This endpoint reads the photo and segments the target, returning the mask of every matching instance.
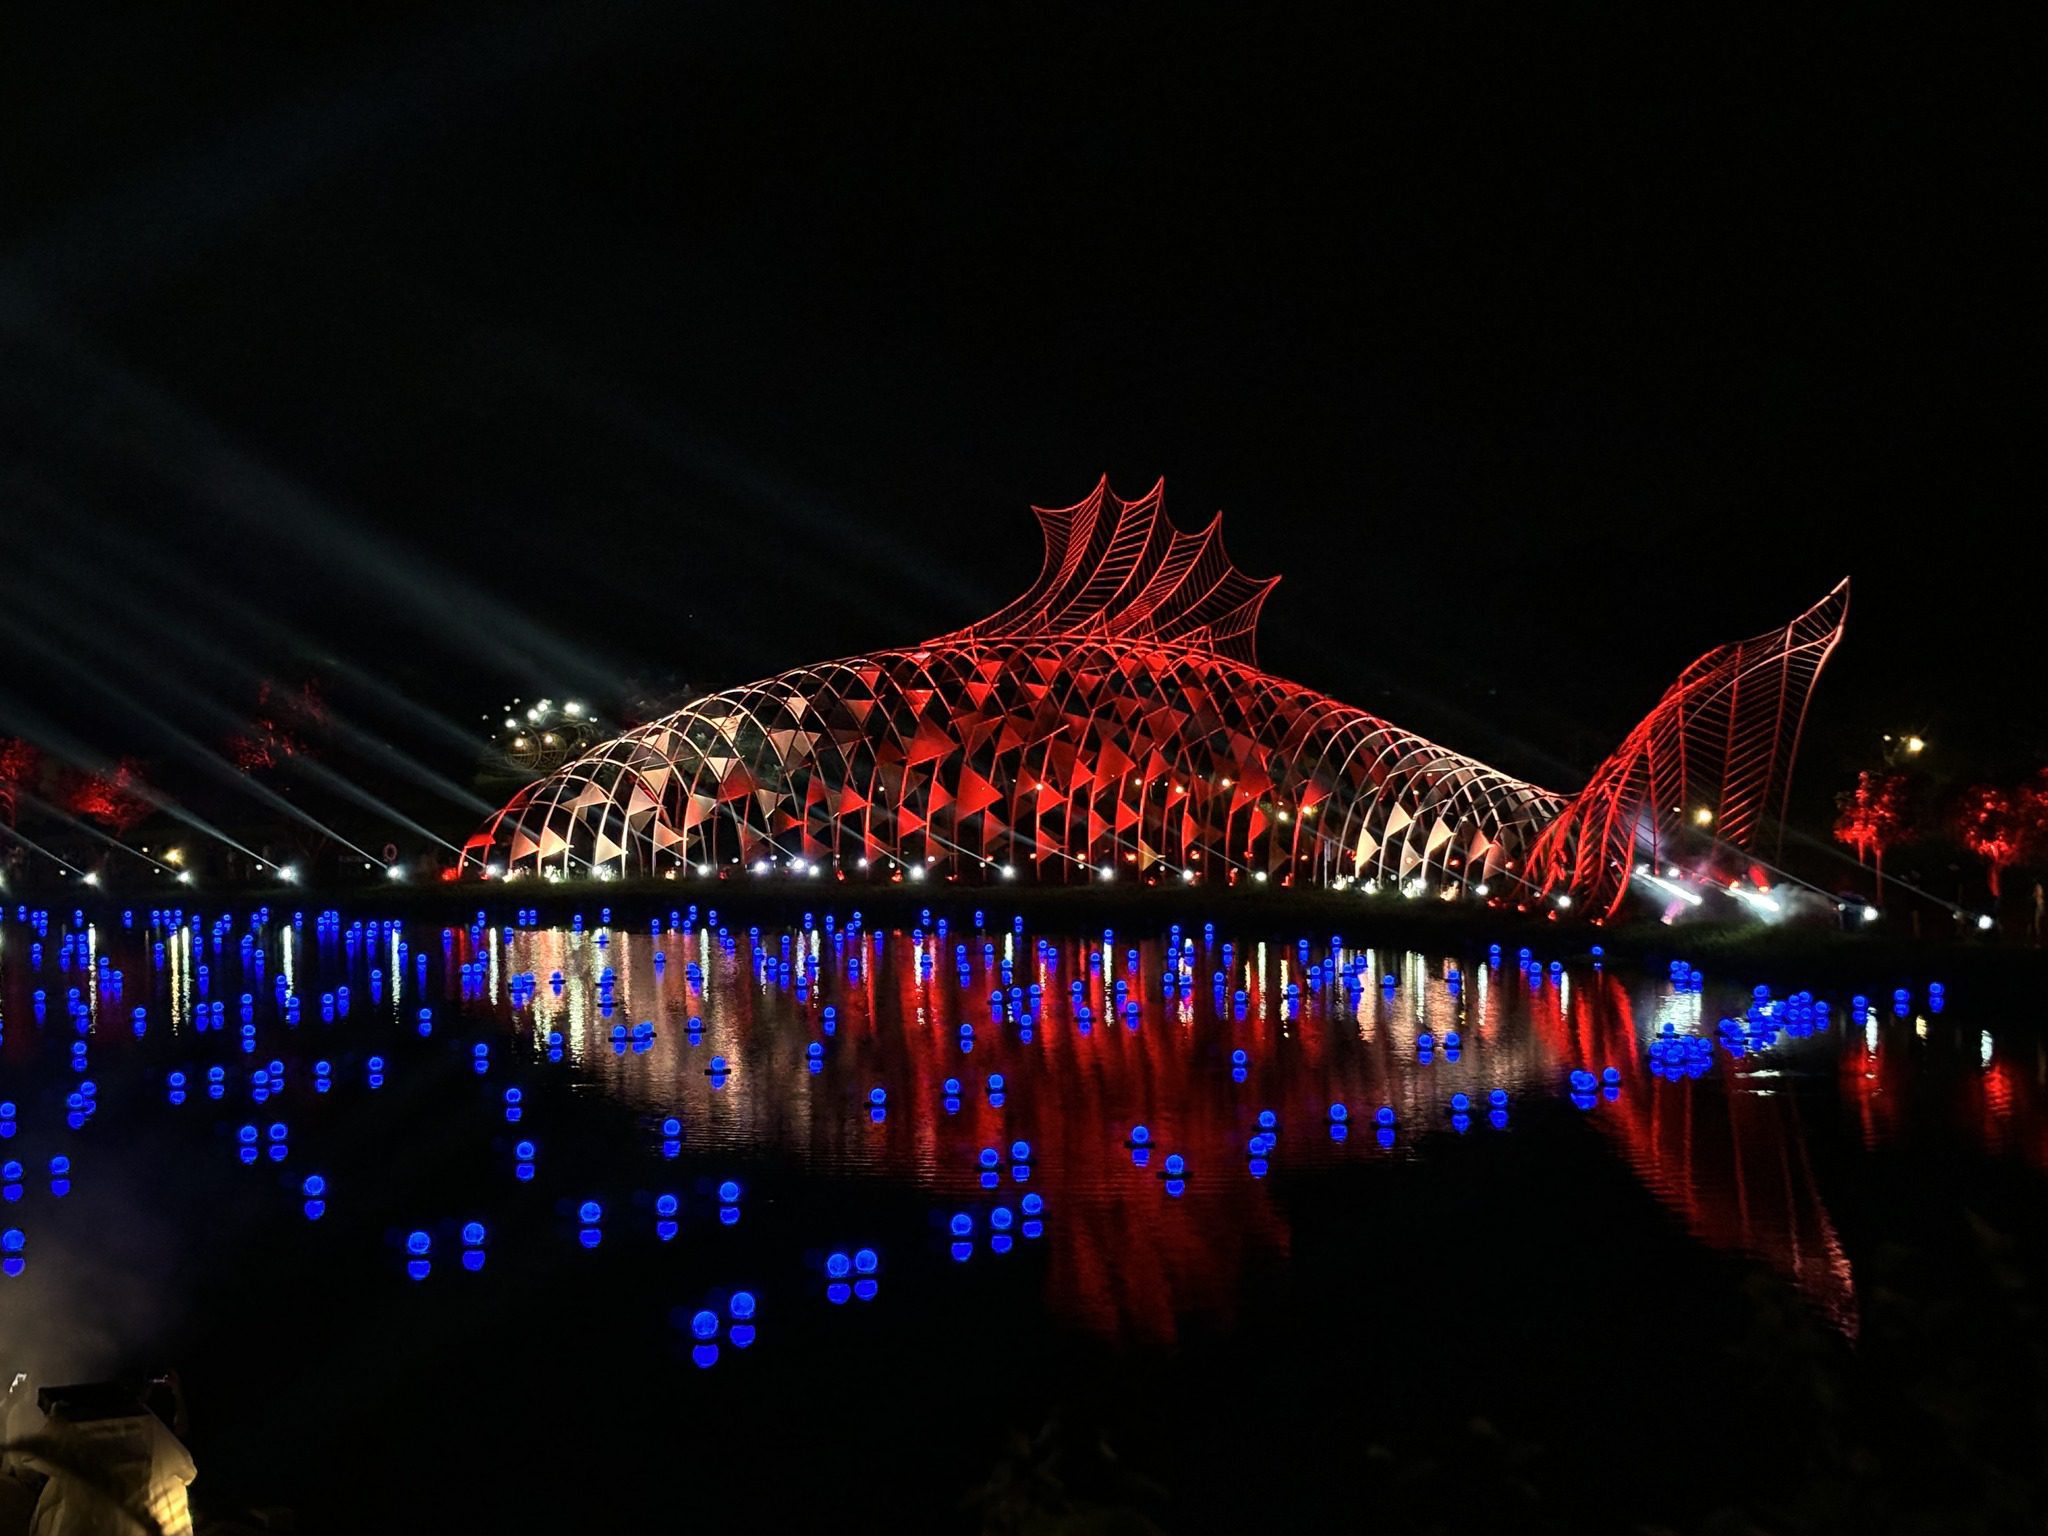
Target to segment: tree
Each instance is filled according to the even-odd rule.
[[[1962,794],[1955,811],[1955,827],[1961,843],[1986,863],[1989,888],[1995,902],[2000,895],[2003,870],[2048,849],[2048,771],[2033,782],[2012,790],[1990,785],[1974,785]]]
[[[326,707],[317,683],[308,680],[294,692],[265,679],[259,687],[256,703],[245,728],[229,735],[225,744],[228,755],[244,773],[275,767],[285,759],[313,755],[306,738],[326,722]]]
[[[33,744],[22,739],[0,737],[0,821],[11,827],[17,823],[20,794],[34,784],[40,773],[42,758],[41,750]]]
[[[1907,778],[1900,774],[1874,774],[1866,770],[1859,773],[1856,787],[1837,796],[1839,814],[1833,830],[1835,839],[1856,849],[1860,866],[1868,858],[1875,864],[1877,901],[1882,902],[1882,863],[1885,850],[1898,842],[1905,825]]]
[[[84,819],[98,823],[118,838],[148,816],[152,806],[139,765],[125,757],[108,770],[74,775],[63,789],[64,808]]]

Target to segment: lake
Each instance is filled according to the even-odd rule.
[[[520,909],[515,885],[467,925],[354,911],[52,912],[9,906],[0,927],[0,1228],[0,1366],[44,1384],[175,1368],[187,1398],[202,1510],[293,1509],[301,1529],[827,1528],[1238,1530],[1257,1522],[1587,1528],[1706,1522],[1727,1509],[1792,1524],[1996,1497],[2022,1522],[2040,1508],[2026,1437],[2038,1422],[2044,1052],[2036,1020],[1874,975],[1857,992],[1776,993],[1686,964],[1682,929],[1656,964],[1605,962],[1583,931],[1422,951],[1375,946],[1371,932],[1233,930],[1225,907],[1080,931],[1045,928],[969,894],[861,918],[855,896],[775,924],[743,907],[591,901],[570,921]],[[1960,1407],[1943,1395],[1947,1371],[1985,1383]]]

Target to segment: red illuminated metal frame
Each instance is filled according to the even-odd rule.
[[[1163,512],[1163,484],[1133,502],[1114,497],[1105,481],[1075,507],[1036,510],[1046,540],[1042,572],[1023,596],[987,619],[919,645],[821,663],[712,695],[597,747],[522,791],[469,841],[464,868],[527,872],[645,874],[766,858],[987,875],[1003,869],[1044,879],[1099,879],[1109,872],[1230,882],[1381,884],[1450,895],[1500,880],[1509,894],[1568,892],[1616,905],[1641,839],[1654,851],[1670,805],[1692,805],[1711,779],[1722,837],[1743,842],[1781,798],[1813,674],[1839,634],[1847,585],[1783,632],[1702,657],[1576,799],[1528,784],[1256,667],[1256,620],[1277,579],[1246,578],[1223,552],[1219,518],[1197,534],[1174,529]]]

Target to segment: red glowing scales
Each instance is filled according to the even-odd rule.
[[[1636,860],[1655,857],[1693,806],[1711,808],[1720,842],[1747,847],[1766,814],[1781,812],[1812,682],[1842,632],[1847,582],[1782,629],[1701,656],[1576,797],[1532,786],[1256,666],[1258,613],[1277,580],[1245,577],[1223,551],[1219,518],[1192,534],[1166,519],[1162,483],[1137,500],[1117,498],[1104,481],[1076,506],[1036,510],[1045,538],[1044,566],[1029,590],[995,615],[917,646],[822,662],[709,696],[603,744],[521,791],[468,842],[462,866],[472,872],[647,874],[767,858],[847,870],[884,864],[920,874],[1077,880],[1119,875],[1226,883],[1383,884],[1430,895],[1489,894],[1516,900],[1570,894],[1598,913],[1618,906]]]

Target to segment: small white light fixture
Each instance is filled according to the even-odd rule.
[[[1572,897],[1568,894],[1560,894],[1556,899],[1556,904],[1560,910],[1569,910],[1572,905]]]
[[[1976,925],[1980,931],[1988,931],[1994,927],[1994,918],[1988,914],[1980,914],[1977,919]]]
[[[1867,904],[1862,907],[1862,919],[1867,922],[1875,922],[1880,916],[1880,909],[1874,905]]]
[[[277,873],[281,881],[288,884],[297,883],[299,876],[295,865],[288,864],[278,867]]]
[[[82,876],[84,883],[90,886],[97,886],[99,883],[99,877],[96,871],[88,871]]]

